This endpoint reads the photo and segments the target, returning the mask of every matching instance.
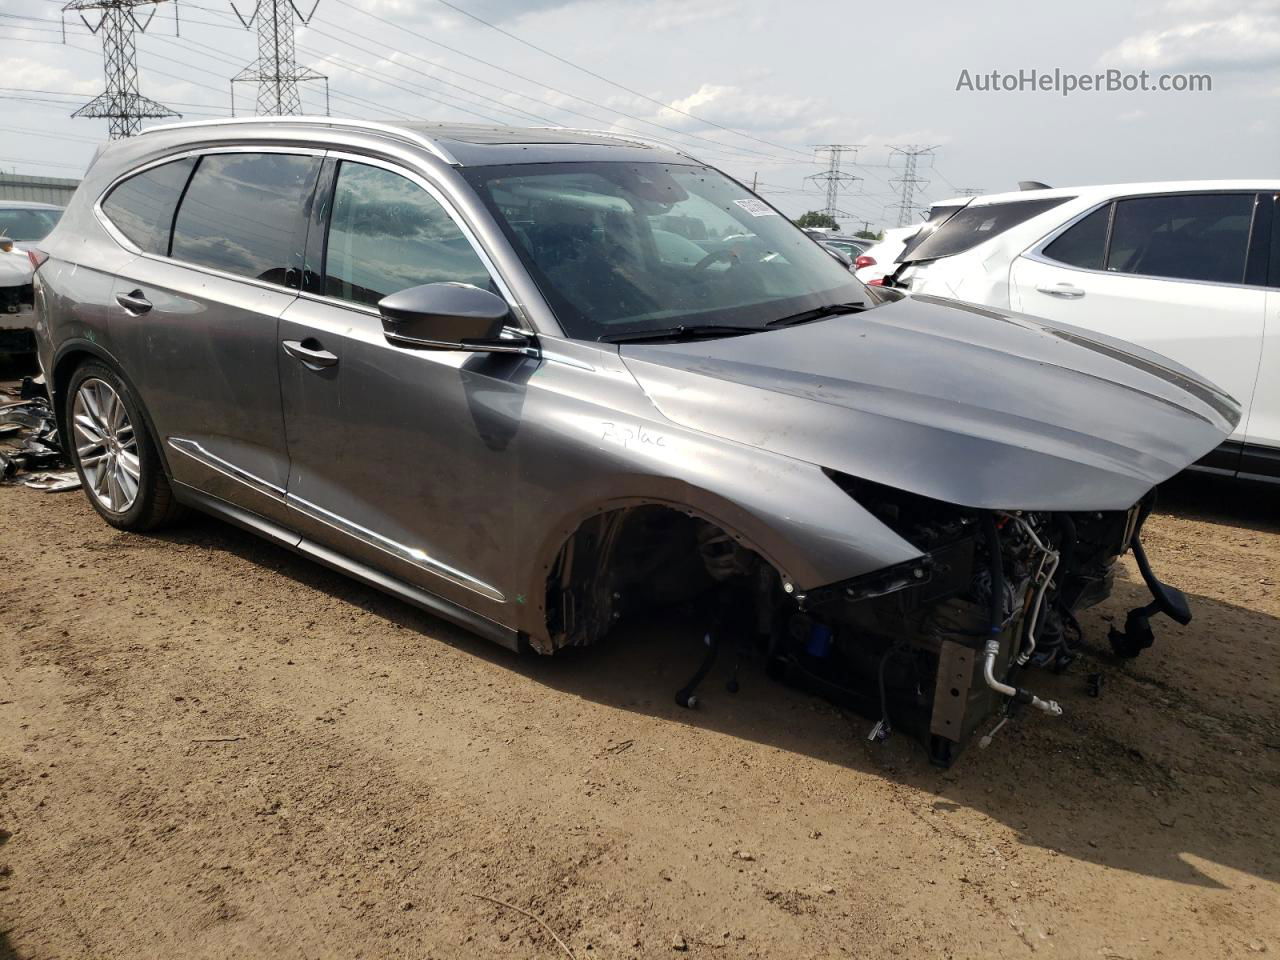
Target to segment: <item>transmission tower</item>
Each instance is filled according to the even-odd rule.
[[[105,118],[109,120],[109,137],[114,140],[138,134],[143,119],[181,116],[177,112],[139,93],[135,33],[145,32],[155,14],[155,5],[165,0],[73,0],[62,7],[62,13],[75,12],[92,33],[102,38],[106,90],[72,114],[73,118]],[[144,5],[151,8],[146,20],[139,20],[136,10]],[[86,16],[85,11],[99,11],[99,18],[95,26]]]
[[[827,153],[829,160],[828,170],[805,177],[806,180],[825,182],[826,198],[825,214],[833,219],[839,215],[845,215],[838,207],[838,196],[842,183],[856,182],[863,178],[840,170],[842,155],[846,152],[852,152],[856,159],[856,152],[862,145],[846,144],[828,144],[824,145],[816,145],[815,149],[818,154]]]
[[[257,114],[272,116],[298,115],[303,111],[298,83],[323,79],[325,86],[325,114],[329,115],[329,88],[327,76],[297,65],[295,57],[295,18],[305,27],[310,21],[320,0],[304,15],[292,0],[258,0],[252,12],[246,19],[232,2],[231,7],[247,30],[256,24],[258,35],[258,57],[232,78],[232,115],[235,113],[235,84],[241,82],[258,83]]]
[[[902,176],[889,182],[900,185],[901,197],[898,206],[898,226],[907,226],[915,217],[914,195],[917,189],[927,186],[929,181],[916,176],[918,158],[922,156],[932,156],[936,146],[904,145],[891,147],[892,154],[900,154],[905,158]]]

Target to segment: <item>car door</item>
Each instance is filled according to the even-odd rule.
[[[304,536],[494,620],[513,597],[510,542],[516,537],[510,491],[516,465],[508,447],[519,427],[526,382],[538,361],[520,356],[404,348],[387,342],[375,303],[388,294],[424,283],[454,281],[500,290],[442,193],[417,176],[378,161],[347,157],[328,161],[321,189],[330,197],[317,218],[329,225],[315,265],[308,263],[308,291],[282,315],[277,351],[290,464],[287,501]]]
[[[1280,479],[1280,193],[1264,197],[1272,212],[1268,257],[1269,262],[1264,337],[1254,398],[1250,411],[1240,472],[1272,479]]]
[[[318,154],[256,150],[219,151],[186,158],[150,172],[151,183],[126,181],[120,198],[115,190],[104,200],[103,211],[119,228],[135,231],[142,254],[119,273],[114,291],[122,310],[111,318],[111,337],[152,418],[175,480],[282,522],[289,514],[283,503],[289,463],[280,403],[277,317],[297,296],[309,204],[321,161]],[[129,202],[128,192],[136,186],[141,202]]]
[[[1231,394],[1246,412],[1232,439],[1242,442],[1256,381],[1262,341],[1266,291],[1252,275],[1249,253],[1257,196],[1246,191],[1123,198],[1100,206],[1013,261],[1010,272],[1011,303],[1022,312],[1105,333],[1157,351],[1190,368]]]

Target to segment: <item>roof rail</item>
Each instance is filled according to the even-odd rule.
[[[389,134],[422,147],[447,164],[456,165],[458,161],[434,141],[412,130],[380,122],[318,116],[254,116],[178,122],[151,126],[141,131],[141,135],[168,130],[264,123],[307,125],[315,126],[320,125],[360,129]]]

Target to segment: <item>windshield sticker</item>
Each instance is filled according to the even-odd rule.
[[[754,217],[760,217],[774,215],[779,215],[777,211],[770,207],[762,201],[754,198],[745,198],[733,202]]]

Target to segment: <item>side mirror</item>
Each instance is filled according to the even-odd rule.
[[[834,245],[819,241],[819,245],[834,259],[841,263],[847,269],[852,269],[854,261],[842,250]]]
[[[387,296],[378,303],[386,339],[397,346],[417,349],[525,353],[532,352],[532,345],[525,339],[504,339],[501,334],[511,318],[508,304],[495,294],[468,284],[453,282],[441,282],[412,287]]]

